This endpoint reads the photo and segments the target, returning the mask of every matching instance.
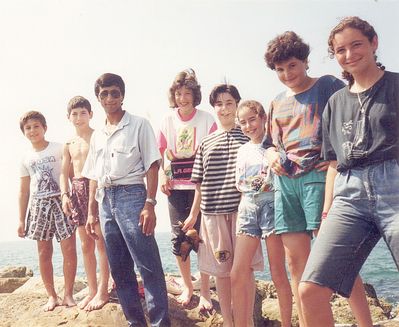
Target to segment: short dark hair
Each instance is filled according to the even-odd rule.
[[[177,108],[178,106],[176,102],[175,95],[176,90],[184,86],[192,91],[193,97],[193,105],[194,107],[200,104],[202,98],[201,91],[201,87],[198,83],[195,72],[190,68],[178,73],[175,78],[169,90],[168,95],[169,103],[171,108]]]
[[[118,75],[111,73],[105,73],[102,75],[96,80],[94,89],[96,97],[98,97],[101,88],[113,86],[117,86],[120,90],[123,97],[125,94],[125,85],[123,79]]]
[[[24,133],[24,127],[25,125],[30,119],[39,121],[44,128],[47,128],[47,124],[44,115],[37,111],[28,111],[22,115],[19,122],[21,131]]]
[[[374,37],[378,37],[378,36],[372,25],[370,25],[367,21],[363,20],[356,16],[349,16],[342,19],[339,24],[334,27],[330,33],[328,40],[328,51],[331,58],[333,58],[335,53],[333,43],[334,38],[336,34],[342,32],[346,28],[350,28],[355,29],[361,32],[368,39],[370,43],[373,41]],[[354,83],[354,79],[352,75],[346,71],[342,71],[342,77],[348,81],[350,86]],[[380,69],[384,70],[385,68],[381,63],[377,61],[377,57],[378,56],[374,55],[376,62],[376,64]]]
[[[260,102],[253,100],[248,100],[244,101],[238,106],[237,111],[237,118],[240,111],[241,110],[245,108],[248,108],[260,117],[262,118],[266,116],[266,114],[264,108]]]
[[[228,84],[220,84],[215,86],[212,90],[210,94],[209,99],[210,104],[214,107],[218,96],[223,93],[229,93],[235,100],[238,105],[239,101],[240,103],[241,97],[238,90],[234,85]]]
[[[85,98],[82,96],[74,96],[68,103],[67,108],[68,116],[69,114],[70,116],[72,109],[79,108],[86,108],[89,113],[91,112],[91,105],[89,101]]]
[[[294,57],[302,61],[304,61],[308,58],[310,51],[309,45],[303,42],[302,38],[298,36],[295,32],[291,31],[287,31],[282,34],[276,37],[268,43],[266,52],[264,56],[267,65],[270,69],[275,70],[275,64],[283,62],[293,57]]]

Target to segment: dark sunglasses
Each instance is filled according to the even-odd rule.
[[[121,97],[121,92],[118,90],[113,90],[109,91],[105,90],[99,94],[100,99],[107,99],[110,94],[112,98],[116,99]]]

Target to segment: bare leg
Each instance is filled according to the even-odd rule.
[[[73,235],[67,239],[61,241],[60,244],[62,252],[63,258],[64,287],[64,298],[61,304],[69,307],[77,305],[73,298],[73,290],[76,273],[77,265],[76,242],[76,235],[74,232]]]
[[[108,286],[109,276],[109,268],[107,256],[105,246],[105,242],[101,230],[100,224],[95,225],[95,231],[99,238],[96,241],[99,259],[99,280],[98,285],[97,292],[93,299],[89,302],[85,308],[86,311],[89,311],[101,309],[109,300]]]
[[[334,327],[334,322],[333,315],[329,301],[332,294],[333,293],[331,289],[309,282],[300,282],[299,292],[302,305],[303,318],[306,325],[302,325],[300,326],[313,327]]]
[[[365,291],[362,280],[358,274],[349,299],[348,300],[349,304],[358,324],[358,327],[372,327],[373,325],[369,307],[365,293]]]
[[[97,284],[96,267],[97,263],[95,253],[95,241],[86,233],[85,226],[78,226],[79,237],[80,236],[83,259],[88,285],[89,294],[77,304],[80,309],[84,309],[97,292]]]
[[[284,247],[280,236],[274,234],[266,238],[266,244],[268,256],[270,270],[272,279],[277,291],[279,306],[281,322],[282,327],[291,327],[292,309],[292,292],[285,266],[285,256]]]
[[[54,285],[53,268],[52,261],[53,247],[52,240],[48,241],[37,241],[38,252],[39,258],[39,266],[41,277],[47,293],[48,297],[48,302],[43,306],[44,311],[52,311],[55,307],[59,305],[58,299],[55,290]]]
[[[251,266],[253,255],[255,254],[260,242],[259,238],[252,237],[247,235],[238,235],[236,241],[233,265],[231,272],[231,286],[234,322],[234,326],[239,327],[253,326],[253,306],[254,300],[252,296],[254,297],[254,275]]]
[[[295,233],[287,233],[281,234],[281,238],[284,245],[285,253],[286,255],[291,276],[291,283],[292,291],[294,296],[295,302],[297,308],[300,326],[306,326],[303,318],[300,299],[299,298],[298,289],[301,278],[310,252],[310,237],[307,233],[303,232],[299,232]]]
[[[209,284],[210,277],[209,275],[204,273],[200,273],[201,282],[200,291],[200,300],[198,306],[200,311],[212,311],[213,309],[213,305],[211,300],[210,287],[210,282]]]
[[[191,278],[190,261],[190,257],[188,256],[186,260],[184,262],[180,256],[176,256],[176,260],[182,277],[183,285],[184,290],[183,288],[182,294],[178,297],[178,302],[184,306],[188,305],[190,303],[193,293],[193,286]]]
[[[231,284],[229,276],[225,278],[221,277],[216,277],[216,287],[218,295],[220,307],[221,307],[221,312],[223,319],[223,326],[226,327],[233,327],[232,313],[231,308]]]

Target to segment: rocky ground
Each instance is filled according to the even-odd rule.
[[[85,326],[89,327],[128,326],[118,302],[107,303],[101,310],[86,312],[75,307],[69,308],[58,306],[51,312],[43,312],[42,307],[47,300],[45,291],[39,276],[34,277],[31,271],[25,267],[8,267],[0,269],[0,327],[24,327]],[[197,308],[199,296],[196,291],[190,305],[184,309],[178,304],[174,295],[169,295],[170,314],[173,327],[206,326],[223,326],[216,294],[212,290],[212,296],[215,310],[214,314],[205,316],[200,313]],[[269,282],[257,281],[257,288],[255,314],[256,326],[280,326],[277,300],[273,284]],[[399,327],[399,320],[394,317],[399,316],[399,310],[386,302],[382,299],[378,299],[372,286],[367,286],[368,299],[376,327]],[[339,297],[333,297],[332,304],[337,326],[354,326],[355,322],[349,308],[346,300]],[[75,298],[78,302],[88,293],[84,280],[78,279],[75,284]],[[55,283],[58,294],[63,294],[63,277],[55,277]],[[294,312],[293,327],[298,323]]]

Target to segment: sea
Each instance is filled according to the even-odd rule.
[[[380,241],[373,250],[360,272],[364,282],[372,284],[376,291],[378,297],[382,297],[392,304],[399,304],[399,273],[395,265],[390,252],[383,241]],[[26,266],[32,269],[35,275],[39,276],[38,257],[37,253],[36,242],[29,240],[20,240],[9,242],[0,242],[0,268],[6,266]],[[176,273],[178,270],[176,265],[174,256],[171,251],[170,240],[170,233],[166,232],[156,233],[156,237],[161,255],[164,272],[171,273]],[[62,257],[59,245],[54,240],[54,252],[53,256],[54,274],[58,276],[62,276]],[[77,244],[78,258],[78,264],[77,275],[83,277],[85,276],[80,245],[81,244]],[[271,280],[268,267],[267,256],[265,255],[265,270],[260,273],[256,273],[256,279]],[[195,253],[191,257],[191,267],[194,274],[197,270],[197,259]],[[263,250],[265,254],[265,249],[263,243]]]

